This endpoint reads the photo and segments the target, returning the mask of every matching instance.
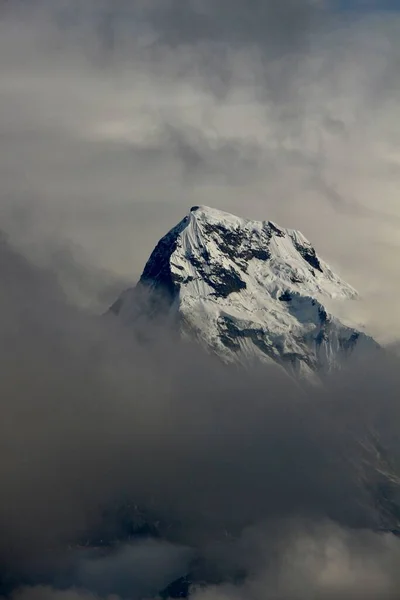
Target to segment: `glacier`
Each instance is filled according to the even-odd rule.
[[[379,346],[372,337],[344,323],[327,309],[328,299],[356,300],[359,293],[337,275],[330,268],[317,254],[313,246],[299,231],[282,228],[272,221],[255,221],[241,218],[207,206],[194,206],[186,216],[159,241],[149,259],[137,285],[123,292],[109,310],[125,323],[130,324],[162,313],[184,338],[194,339],[225,362],[247,366],[256,363],[274,364],[292,377],[316,382],[325,376],[343,367],[350,356],[357,356],[377,350]]]

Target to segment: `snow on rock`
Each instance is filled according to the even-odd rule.
[[[298,231],[282,228],[270,221],[251,221],[205,206],[194,206],[183,220],[160,240],[147,262],[138,286],[123,293],[110,310],[126,322],[138,318],[143,310],[153,312],[166,311],[175,319],[183,335],[194,337],[226,362],[238,362],[244,364],[259,361],[278,364],[291,375],[312,379],[338,369],[352,352],[378,348],[374,340],[363,333],[345,325],[324,307],[324,299],[356,299],[357,292],[333,273],[327,264],[319,258],[309,241]],[[139,289],[147,289],[147,299],[138,311],[137,296]]]

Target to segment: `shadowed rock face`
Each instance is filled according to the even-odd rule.
[[[322,270],[321,264],[316,254],[315,249],[310,246],[300,245],[302,244],[295,243],[295,246],[298,252],[311,267],[323,273],[323,268]]]
[[[358,295],[353,288],[339,278],[319,256],[308,240],[299,232],[282,228],[270,221],[257,222],[246,220],[205,206],[194,206],[185,218],[161,239],[150,256],[137,286],[123,293],[110,310],[126,322],[138,321],[145,315],[170,314],[173,322],[181,332],[200,341],[205,347],[227,362],[247,363],[256,361],[276,363],[293,376],[314,379],[340,367],[351,353],[375,351],[378,346],[370,337],[344,324],[324,307],[324,298],[355,300]],[[139,290],[146,290],[145,301],[141,301],[139,310],[133,310]]]
[[[179,278],[172,275],[170,261],[172,254],[176,251],[180,233],[185,227],[188,221],[188,216],[182,222],[159,241],[151,255],[151,256],[145,267],[140,280],[140,284],[152,287],[157,286],[170,296],[172,299],[179,289]]]

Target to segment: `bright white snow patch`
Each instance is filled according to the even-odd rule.
[[[156,292],[165,288],[171,296],[170,310],[176,314],[185,334],[194,336],[206,346],[226,361],[246,364],[255,360],[276,363],[293,375],[314,378],[316,373],[322,374],[337,369],[354,349],[376,349],[376,343],[363,333],[345,325],[324,308],[324,301],[357,298],[357,292],[332,271],[326,263],[319,258],[311,244],[300,232],[282,228],[270,221],[251,221],[205,206],[193,207],[187,216],[161,240],[147,263],[141,281]],[[132,299],[129,293],[124,295],[117,312],[123,317]]]

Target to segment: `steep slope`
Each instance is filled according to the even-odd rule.
[[[192,208],[189,214],[158,243],[145,267],[138,286],[123,293],[110,310],[126,322],[138,320],[145,312],[155,314],[164,313],[175,319],[183,334],[197,339],[226,362],[240,362],[244,364],[254,361],[274,362],[293,375],[310,377],[337,369],[352,352],[368,351],[378,346],[374,341],[363,333],[346,326],[324,307],[324,298],[353,299],[357,297],[357,292],[332,272],[328,265],[319,258],[309,241],[298,231],[281,228],[269,220],[261,222],[246,220],[212,208],[202,206]],[[138,293],[146,289],[146,301],[138,303]]]

